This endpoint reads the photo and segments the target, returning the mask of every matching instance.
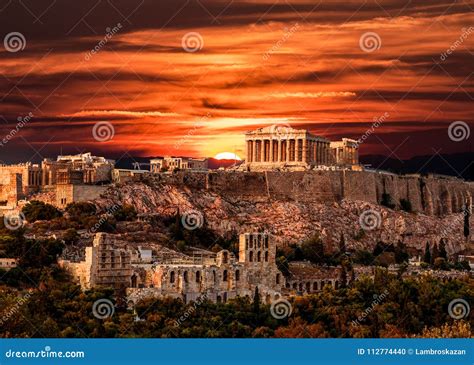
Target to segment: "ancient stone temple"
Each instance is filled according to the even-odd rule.
[[[358,145],[356,141],[345,138],[342,141],[332,142],[323,137],[317,136],[304,129],[295,129],[288,126],[269,126],[245,133],[246,141],[246,151],[247,155],[246,166],[249,170],[258,171],[258,170],[289,169],[301,170],[308,169],[318,166],[349,166],[358,164]]]
[[[251,131],[246,133],[247,157],[246,163],[249,168],[255,170],[268,168],[295,167],[307,168],[312,166],[321,165],[327,165],[331,163],[330,145],[330,141],[322,137],[318,137],[303,129],[294,129],[290,127],[280,126],[272,126]]]
[[[355,165],[359,163],[358,158],[358,145],[357,141],[348,138],[344,138],[340,141],[331,142],[330,145],[334,159],[334,163],[337,165]]]

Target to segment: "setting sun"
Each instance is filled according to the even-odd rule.
[[[214,158],[218,160],[239,160],[240,162],[241,158],[239,156],[234,153],[228,152],[224,152],[216,154]]]

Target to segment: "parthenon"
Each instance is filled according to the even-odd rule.
[[[296,129],[284,126],[269,126],[245,133],[247,154],[246,165],[249,169],[255,170],[283,168],[303,168],[305,169],[320,165],[358,165],[358,146],[356,141],[345,138],[339,142],[332,142],[323,137],[317,136],[304,129]]]

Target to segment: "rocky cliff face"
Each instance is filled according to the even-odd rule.
[[[220,235],[224,235],[232,230],[238,233],[260,230],[266,230],[274,234],[278,244],[296,243],[318,232],[329,252],[337,249],[341,235],[344,235],[347,248],[360,248],[373,249],[377,242],[395,243],[400,240],[412,251],[422,251],[427,242],[438,243],[442,237],[447,240],[447,250],[449,254],[461,252],[467,248],[467,243],[463,233],[463,214],[448,211],[442,216],[433,215],[419,212],[413,213],[389,209],[379,205],[371,199],[352,199],[344,198],[312,199],[301,194],[283,196],[271,193],[274,187],[267,183],[255,185],[255,179],[265,180],[264,174],[252,176],[252,182],[246,185],[245,180],[239,180],[241,194],[229,191],[231,183],[225,184],[220,188],[207,177],[203,183],[202,177],[190,174],[179,176],[164,176],[146,177],[141,181],[131,182],[109,189],[103,197],[95,202],[105,210],[114,204],[132,204],[140,214],[151,214],[166,219],[178,214],[187,216],[192,212],[193,217],[202,223]],[[330,187],[321,185],[320,191],[329,191]],[[302,187],[292,185],[296,192],[301,192]],[[255,191],[255,186],[262,186],[261,191]],[[282,185],[290,182],[282,180]],[[243,179],[239,174],[236,179]],[[230,173],[226,180],[232,178]]]

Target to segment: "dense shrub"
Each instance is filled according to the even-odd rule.
[[[50,220],[61,217],[62,213],[57,208],[52,205],[39,201],[33,201],[30,202],[22,208],[22,212],[28,222],[34,222],[40,220]]]

